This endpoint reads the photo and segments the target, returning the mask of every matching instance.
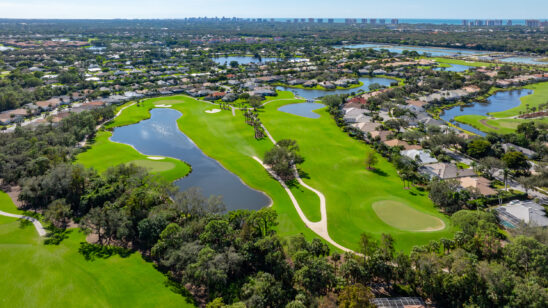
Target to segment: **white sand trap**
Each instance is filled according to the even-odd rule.
[[[215,113],[221,112],[221,110],[219,109],[215,109],[211,110],[207,110],[204,112],[212,114]]]
[[[162,108],[168,108],[172,107],[172,105],[168,105],[160,104],[159,105],[155,105],[155,107]]]
[[[165,157],[155,156],[151,156],[147,157],[148,159],[153,160],[161,160],[165,159]]]

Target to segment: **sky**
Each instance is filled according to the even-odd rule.
[[[278,0],[274,1],[254,0],[85,0],[0,0],[0,18],[26,18],[103,19],[119,18],[132,19],[161,18],[211,17],[272,18],[290,18],[294,17],[307,18],[417,18],[448,19],[544,19],[548,18],[548,0],[375,0]]]

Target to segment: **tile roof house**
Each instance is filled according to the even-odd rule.
[[[460,183],[461,183],[461,187],[465,188],[469,188],[476,189],[483,195],[488,196],[497,194],[497,191],[490,187],[490,185],[491,181],[483,177],[464,177],[459,179]]]
[[[346,122],[351,123],[369,122],[372,119],[364,114],[365,110],[363,109],[350,108],[348,109],[344,109],[345,113],[343,118]]]

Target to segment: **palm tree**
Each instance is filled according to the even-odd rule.
[[[509,174],[509,170],[508,168],[504,168],[503,171],[504,183],[505,187],[505,191],[508,191],[507,184],[507,182]]]

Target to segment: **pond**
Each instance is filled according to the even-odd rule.
[[[148,155],[173,157],[189,163],[192,167],[192,172],[186,177],[174,182],[182,191],[192,187],[197,187],[206,197],[214,195],[222,195],[227,210],[245,209],[256,210],[269,205],[271,201],[266,195],[247,186],[234,174],[230,172],[213,159],[207,156],[183,133],[179,129],[176,121],[181,117],[181,113],[172,109],[152,109],[150,118],[137,124],[116,128],[110,140],[131,145],[143,154]]]
[[[375,44],[371,43],[364,43],[366,44],[345,45],[341,48],[348,48],[352,49],[365,48],[369,49],[370,48],[377,50],[386,49],[394,53],[401,53],[405,50],[411,51],[415,51],[421,54],[427,53],[433,56],[444,56],[467,55],[471,55],[488,53],[488,51],[471,50],[467,49],[445,48],[428,47],[418,46],[392,45]]]
[[[500,61],[510,63],[524,64],[537,65],[548,65],[548,62],[539,61],[542,59],[538,57],[527,57],[523,56],[521,57],[515,56],[517,57],[510,57],[502,59],[500,59]]]
[[[285,105],[277,109],[280,111],[300,116],[309,118],[313,118],[315,119],[320,118],[320,115],[312,111],[325,107],[325,105],[318,103],[307,102],[305,103],[301,103]]]
[[[388,87],[392,83],[397,81],[393,79],[376,77],[365,77],[358,80],[364,84],[359,87],[348,89],[324,90],[315,89],[297,88],[293,88],[289,87],[281,86],[276,87],[277,90],[286,91],[291,91],[297,96],[301,97],[308,100],[313,100],[326,95],[345,94],[356,93],[360,90],[366,92],[370,90],[369,85],[376,83]]]
[[[519,106],[521,102],[520,98],[532,94],[534,90],[524,89],[499,92],[492,95],[488,98],[486,103],[482,103],[476,102],[467,106],[456,106],[443,112],[440,117],[447,122],[451,122],[456,116],[465,115],[479,115],[486,116],[490,113],[504,111]],[[454,122],[454,124],[464,129],[482,136],[487,134],[469,125],[461,123]]]
[[[212,60],[219,64],[225,64],[229,65],[231,61],[235,61],[242,65],[253,63],[270,62],[282,60],[278,58],[265,57],[260,60],[262,61],[259,61],[259,59],[249,56],[229,56],[227,57],[220,57],[212,58]]]
[[[434,70],[439,71],[458,72],[463,72],[468,70],[469,68],[470,70],[470,66],[463,65],[457,64],[447,64],[451,66],[449,67],[440,67],[434,68]]]

